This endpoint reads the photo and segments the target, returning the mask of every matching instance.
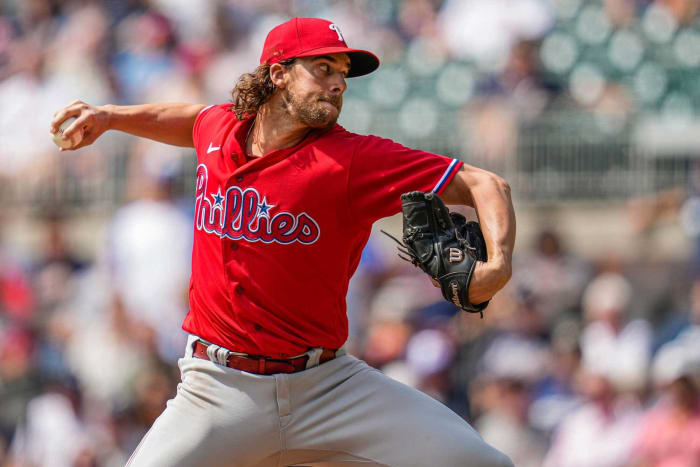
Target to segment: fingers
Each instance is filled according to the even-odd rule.
[[[76,117],[80,114],[81,110],[77,108],[64,108],[56,113],[51,123],[50,129],[50,133],[55,134],[58,130],[61,123],[68,118],[72,117]]]
[[[78,118],[69,126],[64,130],[63,135],[64,139],[71,140],[74,134],[78,133],[79,131],[82,132],[88,121],[90,117],[89,115],[83,115]]]
[[[53,135],[57,132],[59,127],[62,122],[68,118],[73,117],[78,117],[82,112],[84,110],[90,107],[82,101],[77,100],[72,102],[66,106],[55,113],[50,126],[50,131]]]
[[[59,152],[72,151],[85,147],[93,143],[95,139],[94,137],[90,137],[86,135],[84,135],[78,142],[76,145],[66,148],[59,148]]]
[[[61,135],[61,142],[56,142],[58,146],[70,145],[60,151],[80,149],[91,144],[107,129],[104,112],[101,112],[99,107],[95,107],[78,100],[76,100],[55,113],[51,124],[51,128],[50,132],[57,138],[56,133],[63,128]],[[73,121],[66,121],[72,118],[76,119]]]
[[[93,143],[94,142],[94,138],[88,138],[84,137],[75,147],[70,148],[70,150],[76,150],[87,146]]]

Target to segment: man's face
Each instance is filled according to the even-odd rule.
[[[288,112],[307,127],[324,129],[332,127],[338,119],[342,105],[342,95],[346,88],[345,79],[350,68],[350,58],[344,53],[298,58],[288,69],[285,87],[282,91],[283,104]]]

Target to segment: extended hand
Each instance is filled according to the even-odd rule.
[[[109,116],[107,112],[100,108],[85,103],[77,99],[55,113],[51,123],[50,133],[55,134],[58,130],[61,123],[68,118],[76,116],[76,120],[62,133],[65,140],[72,140],[76,142],[74,145],[66,148],[61,148],[60,151],[77,149],[91,144],[103,133],[108,129]],[[80,137],[73,139],[77,135]]]

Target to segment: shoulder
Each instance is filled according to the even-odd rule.
[[[199,113],[197,117],[198,119],[202,119],[206,117],[208,120],[212,117],[229,120],[238,120],[234,111],[231,103],[226,103],[224,104],[215,104],[209,105],[203,108]]]
[[[361,140],[362,136],[348,131],[337,123],[334,127],[323,131],[314,139],[310,146],[315,149],[332,156],[334,158],[351,158],[356,151],[358,145]]]
[[[338,148],[348,149],[351,154],[364,155],[373,155],[386,154],[407,149],[400,144],[390,139],[381,137],[374,135],[365,135],[359,134],[349,131],[337,123],[333,128],[324,133],[319,142],[335,145]]]
[[[381,144],[399,144],[389,139],[373,135],[363,135],[349,131],[337,123],[334,127],[324,132],[320,139],[321,140],[327,139],[346,142],[356,144],[368,145]]]
[[[195,120],[193,131],[196,134],[203,132],[217,131],[221,126],[231,127],[244,121],[238,119],[230,103],[225,104],[217,104],[204,107],[198,114]]]
[[[350,132],[337,123],[335,126],[322,132],[317,141],[320,143],[329,144],[355,144],[363,136]]]
[[[230,103],[223,104],[211,105],[203,108],[197,115],[195,119],[192,131],[192,137],[195,149],[200,150],[202,144],[206,150],[206,145],[214,139],[223,140],[226,135],[230,134],[235,127],[244,122],[237,118]]]

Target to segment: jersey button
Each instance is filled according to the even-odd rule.
[[[237,285],[235,288],[235,293],[240,295],[243,294],[244,290],[242,286],[241,285]]]
[[[231,243],[231,247],[230,245],[231,250],[237,250],[238,248],[238,244],[236,243]]]
[[[237,183],[238,182],[242,182],[243,181],[243,177],[242,175],[238,175],[236,178]]]

